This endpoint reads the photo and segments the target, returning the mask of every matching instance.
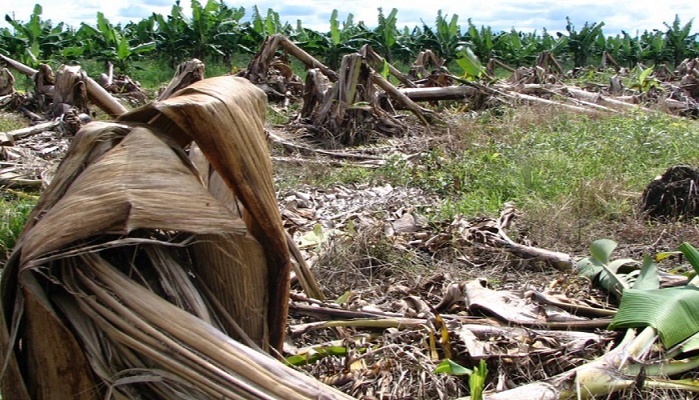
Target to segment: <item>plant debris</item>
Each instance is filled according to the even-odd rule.
[[[689,219],[699,216],[699,168],[683,165],[670,167],[647,186],[642,195],[641,209],[648,218],[664,218],[668,220]]]

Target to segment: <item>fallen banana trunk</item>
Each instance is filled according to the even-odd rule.
[[[54,120],[36,125],[7,132],[0,132],[0,145],[14,145],[14,141],[24,138],[49,130],[58,126],[62,124],[62,121],[58,120]]]
[[[251,62],[247,70],[243,71],[241,75],[256,84],[266,81],[265,77],[277,49],[280,47],[306,65],[307,68],[312,69],[317,68],[333,82],[338,81],[338,74],[303,50],[282,34],[275,34],[267,37],[262,45],[260,50],[256,56]]]
[[[126,112],[126,108],[122,105],[94,80],[90,77],[86,77],[86,92],[89,100],[112,117],[116,117]],[[0,58],[9,66],[21,73],[31,77],[37,73],[38,71],[10,58],[0,54]]]
[[[118,123],[92,122],[78,132],[52,183],[39,200],[3,272],[0,290],[0,357],[3,361],[1,387],[3,398],[25,400],[56,398],[86,399],[103,398],[127,399],[316,398],[347,398],[343,394],[281,364],[264,352],[281,348],[286,321],[290,264],[287,239],[283,230],[272,184],[271,166],[262,127],[266,108],[264,94],[243,78],[223,77],[199,82],[170,98],[124,115]],[[200,172],[182,149],[194,139],[216,172],[216,176]],[[211,190],[214,184],[227,190]]]

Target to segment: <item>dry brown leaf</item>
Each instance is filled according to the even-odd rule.
[[[288,295],[289,259],[287,238],[282,228],[272,185],[271,168],[262,129],[265,109],[264,96],[248,82],[229,77],[201,83],[177,93],[175,98],[139,109],[120,123],[95,123],[87,125],[75,138],[52,183],[38,203],[5,268],[2,279],[0,316],[3,366],[2,396],[14,399],[63,398],[92,399],[105,396],[117,399],[147,398],[162,399],[277,398],[346,398],[343,394],[289,368],[265,354],[232,340],[231,336],[271,348],[280,347],[285,324]],[[226,185],[208,178],[206,188],[202,179],[213,177],[197,170],[182,149],[193,137]]]
[[[282,225],[272,181],[272,167],[263,130],[266,110],[266,95],[243,78],[225,76],[200,81],[178,92],[171,98],[153,103],[122,116],[119,120],[143,122],[162,129],[183,146],[194,140],[214,168],[245,208],[244,219],[250,232],[267,251],[269,307],[270,345],[281,350],[288,306],[290,261],[286,238]]]

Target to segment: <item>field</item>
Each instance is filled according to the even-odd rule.
[[[386,305],[396,301],[396,290],[418,287],[403,294],[438,300],[441,285],[485,279],[492,290],[568,292],[588,301],[590,296],[609,301],[587,283],[560,272],[546,262],[521,258],[502,248],[458,235],[453,227],[460,222],[495,219],[506,204],[516,207],[515,217],[506,230],[514,241],[569,254],[577,260],[587,255],[590,243],[599,238],[613,239],[619,243],[618,255],[634,258],[675,250],[681,242],[699,243],[699,232],[693,220],[661,222],[646,219],[640,211],[641,193],[654,178],[673,165],[697,165],[699,159],[694,145],[699,137],[699,125],[693,120],[673,117],[661,112],[633,111],[618,115],[589,115],[540,106],[492,109],[481,113],[463,112],[456,103],[443,105],[440,114],[447,123],[428,129],[412,120],[410,132],[403,137],[374,139],[368,144],[336,151],[379,156],[385,163],[376,167],[292,149],[275,142],[270,145],[280,208],[284,210],[301,198],[307,199],[302,218],[291,222],[284,213],[285,223],[299,243],[326,297],[344,302],[350,310],[360,304]],[[10,248],[35,194],[8,189],[4,195],[3,247]],[[418,397],[454,397],[468,393],[467,381],[452,375],[429,375]],[[268,109],[267,131],[317,149],[317,140],[300,136],[286,124],[295,114],[272,103]],[[544,367],[557,352],[553,351],[540,362],[517,364],[512,384],[540,379],[569,365]],[[391,374],[406,374],[412,385],[418,384],[413,373],[431,365],[428,359],[416,363],[391,353],[380,356],[376,365],[394,359]],[[306,368],[320,379],[343,369],[332,356]],[[331,339],[324,334],[319,337],[309,333],[296,337],[297,345],[317,345]],[[417,228],[396,232],[397,221],[407,214],[420,221]],[[491,370],[511,370],[510,362],[500,356],[489,361]],[[376,383],[354,381],[354,394],[373,392]],[[382,345],[413,349],[414,343],[399,336]],[[569,360],[575,366],[600,354],[591,349]],[[291,326],[303,325],[304,319],[292,309]],[[684,268],[680,261],[663,263],[662,270]],[[17,126],[12,118],[4,118],[5,131]],[[646,396],[662,396],[653,389],[645,389]]]
[[[328,35],[282,24],[272,10],[243,25],[241,11],[213,2],[200,5],[193,19],[157,16],[126,27],[113,27],[99,14],[97,28],[81,27],[68,44],[67,32],[42,20],[40,7],[28,23],[14,21],[15,34],[0,46],[0,51],[39,70],[33,80],[17,75],[12,94],[1,96],[0,261],[3,268],[1,339],[21,342],[7,356],[10,372],[1,380],[4,398],[36,390],[56,396],[106,396],[104,387],[124,398],[231,398],[235,397],[400,399],[407,398],[535,399],[542,398],[690,398],[697,389],[699,318],[696,314],[699,231],[698,80],[696,36],[676,19],[665,31],[605,38],[601,23],[587,23],[578,31],[569,19],[568,35],[496,33],[438,14],[434,27],[399,30],[395,11],[381,15],[375,30],[349,19],[341,26],[334,13]],[[65,97],[36,59],[78,64],[96,81],[109,60],[117,72],[99,83],[110,93],[98,103],[82,77]],[[197,28],[202,35],[185,51],[174,53],[177,36],[194,35]],[[22,135],[32,115],[51,128]],[[240,22],[229,35],[213,35],[222,23]],[[51,98],[69,99],[70,107],[49,106]],[[170,54],[197,55],[184,65]],[[170,91],[178,83],[195,91]],[[42,361],[58,366],[44,371]]]

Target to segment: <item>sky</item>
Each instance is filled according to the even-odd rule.
[[[551,33],[565,31],[566,17],[570,18],[577,31],[587,22],[604,22],[603,32],[607,35],[614,35],[624,30],[633,36],[652,29],[667,30],[663,23],[672,24],[677,14],[683,26],[699,15],[699,2],[684,0],[645,0],[623,1],[595,0],[530,0],[479,0],[441,1],[434,4],[427,0],[257,0],[224,0],[229,7],[245,7],[247,19],[256,5],[263,14],[270,8],[279,13],[283,23],[287,21],[295,26],[297,20],[301,20],[304,27],[323,32],[329,31],[329,20],[333,9],[339,10],[339,20],[344,21],[349,13],[353,13],[355,22],[364,21],[368,27],[376,27],[379,7],[387,14],[394,8],[398,9],[398,28],[420,26],[424,23],[433,28],[438,8],[447,19],[456,14],[462,29],[468,26],[468,18],[477,26],[489,26],[496,32],[514,30],[525,32],[541,32],[544,27]],[[101,11],[113,25],[141,20],[155,13],[168,15],[175,0],[40,0],[43,10],[42,19],[55,23],[62,22],[77,28],[82,21],[93,26],[96,22],[96,12]],[[0,0],[1,26],[8,27],[4,17],[7,13],[16,20],[28,21],[36,2],[24,0]],[[190,0],[181,0],[186,15],[191,17]],[[699,22],[694,21],[692,32],[698,32]],[[207,0],[199,0],[203,5]]]

